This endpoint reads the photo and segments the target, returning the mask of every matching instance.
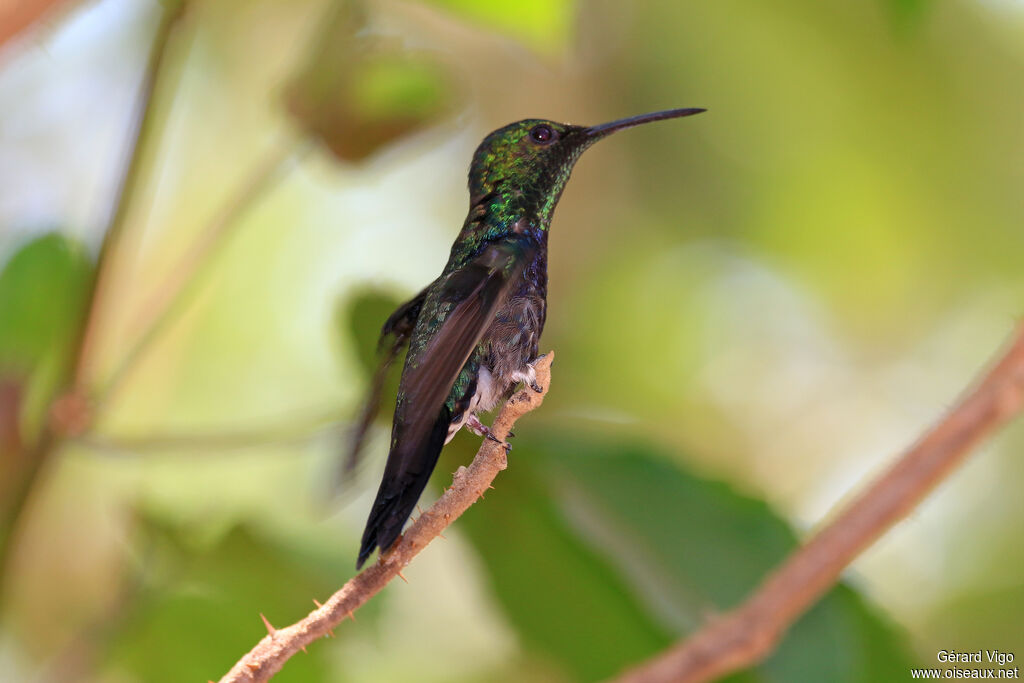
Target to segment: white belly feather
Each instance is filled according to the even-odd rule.
[[[505,386],[501,388],[487,367],[482,366],[479,371],[475,392],[470,401],[467,411],[456,420],[450,424],[445,443],[448,443],[465,423],[469,416],[478,412],[485,412],[491,410],[496,404],[505,390]]]

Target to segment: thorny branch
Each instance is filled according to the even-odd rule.
[[[739,607],[719,617],[692,636],[617,679],[616,683],[694,683],[711,680],[755,664],[770,653],[791,624],[835,584],[843,570],[865,549],[907,514],[966,457],[970,450],[1024,408],[1024,322],[1004,356],[966,396],[891,467],[823,529],[764,580],[760,587]]]
[[[137,122],[130,141],[123,173],[115,195],[115,202],[105,230],[97,259],[97,271],[88,294],[88,311],[81,333],[72,370],[74,390],[84,393],[90,371],[104,308],[110,295],[111,283],[111,262],[115,258],[124,234],[128,212],[141,178],[146,141],[152,136],[156,120],[156,110],[153,104],[160,76],[166,72],[164,68],[171,38],[183,17],[186,9],[184,1],[171,6],[165,13],[154,37],[151,53],[140,89]]]
[[[419,552],[474,503],[488,489],[498,473],[507,467],[506,449],[494,441],[485,439],[469,468],[460,467],[454,475],[452,486],[407,529],[397,544],[376,564],[356,575],[322,605],[298,622],[285,628],[275,629],[263,618],[269,633],[221,679],[219,683],[257,683],[269,680],[289,658],[307,645],[324,636],[387,585]],[[550,386],[550,368],[555,353],[549,352],[536,364],[537,380],[543,391],[536,393],[527,388],[513,396],[505,405],[490,427],[496,439],[505,440],[518,418],[540,406]]]

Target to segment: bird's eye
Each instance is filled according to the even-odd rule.
[[[553,141],[556,136],[555,132],[549,125],[541,124],[532,128],[530,132],[530,136],[533,141],[540,144],[547,144]]]

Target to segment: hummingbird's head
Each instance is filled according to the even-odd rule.
[[[469,174],[469,189],[473,206],[485,200],[493,205],[534,212],[541,223],[546,225],[579,156],[595,142],[618,130],[654,121],[698,114],[705,109],[676,109],[645,114],[596,126],[578,126],[540,119],[527,119],[510,124],[494,131],[484,138],[474,155]]]

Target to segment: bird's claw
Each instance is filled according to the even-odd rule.
[[[496,437],[489,431],[485,434],[485,438],[490,440],[504,447],[507,453],[511,451],[512,449],[511,445],[506,442],[501,440]]]

